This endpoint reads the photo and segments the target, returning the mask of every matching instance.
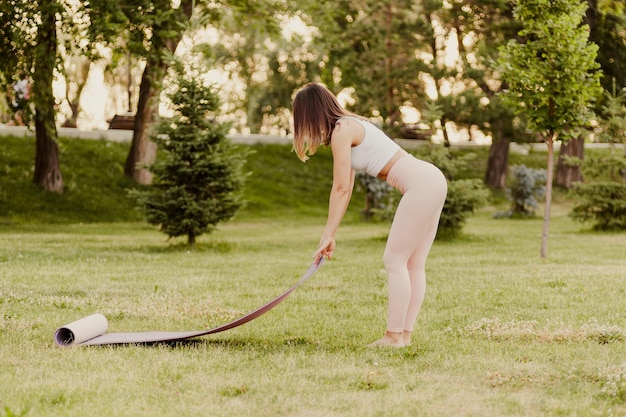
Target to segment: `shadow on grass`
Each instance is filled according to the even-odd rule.
[[[231,350],[244,351],[257,350],[267,352],[280,351],[284,351],[285,347],[312,349],[317,349],[322,347],[321,343],[310,338],[298,337],[293,337],[282,339],[271,339],[267,338],[259,339],[237,339],[239,338],[217,340],[198,337],[194,338],[179,340],[154,342],[107,345],[95,346],[96,348],[115,349],[123,349],[133,347],[156,348],[165,348],[173,350],[179,349],[194,350],[204,350],[210,348],[223,348]]]
[[[365,358],[370,357],[375,361],[381,358],[386,358],[402,360],[417,360],[433,349],[428,344],[416,343],[404,348],[381,347],[371,348],[366,345],[325,342],[306,337],[292,337],[271,339],[267,338],[238,338],[214,340],[201,337],[189,339],[149,343],[139,343],[98,346],[98,348],[113,349],[123,349],[135,347],[154,349],[206,351],[217,349],[249,354],[254,353],[266,354],[283,353],[287,351],[296,352],[322,352],[330,354],[366,355]]]
[[[232,242],[222,241],[212,241],[210,242],[204,242],[191,245],[181,242],[168,244],[167,246],[151,246],[147,247],[148,251],[159,253],[173,253],[188,252],[201,253],[206,252],[229,253],[238,249],[240,245]]]

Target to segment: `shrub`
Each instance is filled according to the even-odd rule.
[[[440,220],[438,236],[454,237],[460,233],[469,215],[487,203],[490,192],[480,179],[457,179],[459,172],[467,169],[469,165],[476,157],[476,153],[469,153],[458,156],[453,155],[447,147],[433,147],[428,155],[423,155],[422,159],[429,161],[441,169],[448,180],[448,192]]]
[[[589,184],[577,183],[572,190],[577,202],[570,213],[570,217],[577,221],[584,223],[589,222],[593,223],[592,229],[597,230],[626,230],[626,184],[622,183],[608,182],[598,182]]]
[[[357,172],[356,177],[357,188],[365,193],[365,204],[364,208],[361,212],[363,219],[368,220],[390,220],[393,216],[395,206],[399,195],[388,183],[370,175],[364,172]]]
[[[590,155],[583,163],[583,174],[587,183],[576,183],[570,192],[576,200],[575,204],[569,215],[575,220],[583,223],[590,222],[594,230],[626,230],[626,158],[612,151],[609,157],[605,155],[601,157]]]
[[[534,216],[538,206],[537,198],[542,198],[545,194],[546,171],[541,169],[535,169],[529,168],[523,165],[514,165],[512,168],[513,180],[511,186],[506,189],[507,198],[512,202],[509,211],[497,213],[493,217],[530,217]]]
[[[439,226],[439,236],[455,236],[461,231],[469,215],[473,213],[479,208],[483,206],[487,203],[489,195],[489,191],[480,179],[462,179],[448,182],[448,192],[442,213]]]

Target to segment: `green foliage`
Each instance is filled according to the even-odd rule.
[[[572,190],[578,201],[572,210],[570,214],[573,219],[582,222],[593,222],[593,230],[626,230],[626,184],[622,183],[598,182],[599,183],[585,184],[577,183]]]
[[[626,182],[626,159],[623,154],[619,152],[617,148],[611,148],[608,152],[598,153],[589,153],[582,164],[582,171],[586,182],[599,182],[603,181],[612,182],[618,182],[622,183]]]
[[[175,42],[179,37],[185,26],[180,24],[188,20],[185,14],[185,8],[190,7],[192,0],[185,0],[178,3],[178,7],[174,7],[174,3],[167,0],[122,0],[118,1],[104,0],[91,0],[87,2],[82,2],[81,9],[88,15],[90,24],[86,34],[91,44],[105,43],[110,45],[119,52],[126,53],[146,58],[160,58],[165,45],[169,42]],[[201,4],[202,0],[197,0],[197,4]]]
[[[592,17],[593,27],[590,35],[590,39],[599,46],[598,56],[597,60],[601,64],[603,73],[602,82],[603,86],[606,91],[610,91],[613,82],[617,81],[619,91],[626,86],[626,32],[625,34],[626,24],[625,3],[621,0],[604,0],[597,2],[589,2],[589,5],[595,9],[589,11],[588,16]]]
[[[246,155],[244,151],[233,146],[226,137],[228,126],[215,120],[219,107],[219,100],[213,86],[204,86],[196,74],[188,74],[178,68],[178,74],[173,91],[169,95],[175,114],[171,119],[161,121],[156,127],[152,140],[159,144],[162,154],[149,169],[154,175],[153,185],[130,193],[137,199],[150,224],[159,225],[161,230],[170,237],[187,236],[187,244],[194,244],[197,236],[212,231],[218,223],[230,219],[243,204],[241,193],[244,181],[242,170]]]
[[[365,206],[361,213],[364,220],[391,220],[393,216],[394,210],[398,197],[398,193],[388,183],[370,175],[364,172],[357,172],[355,177],[357,189],[365,193]]]
[[[533,217],[538,207],[538,202],[536,198],[544,197],[545,191],[546,171],[542,169],[537,169],[529,168],[524,165],[514,165],[512,168],[513,177],[512,184],[507,189],[507,198],[512,202],[510,210],[502,213],[497,213],[494,217],[510,217],[514,216],[527,217]]]
[[[589,155],[583,163],[583,174],[585,178],[585,183],[576,183],[571,192],[577,202],[569,214],[574,220],[584,223],[592,223],[593,230],[626,230],[626,158],[614,151],[608,155]]]
[[[626,143],[626,89],[619,92],[616,91],[616,84],[614,79],[613,84],[612,93],[605,91],[604,95],[605,103],[601,108],[598,133],[598,139],[603,142],[614,143]]]
[[[552,132],[561,132],[583,125],[589,117],[589,104],[602,92],[599,81],[600,73],[596,71],[600,65],[595,62],[598,47],[594,44],[588,42],[589,32],[588,26],[580,24],[585,13],[587,3],[576,0],[519,0],[514,10],[515,18],[523,23],[523,28],[519,33],[521,41],[511,39],[507,45],[500,49],[499,65],[503,78],[509,85],[509,92],[503,95],[504,100],[527,118],[530,129],[545,134]]]
[[[503,95],[503,101],[511,106],[528,120],[528,127],[541,135],[548,146],[546,192],[546,199],[540,256],[546,258],[552,196],[553,168],[553,143],[558,136],[564,141],[589,122],[591,103],[601,94],[599,64],[595,61],[598,47],[589,41],[589,26],[581,24],[588,4],[577,0],[519,0],[514,9],[514,16],[524,27],[518,32],[519,38],[510,40],[500,51],[499,64],[504,82],[509,84],[510,91]]]
[[[321,80],[337,93],[344,88],[353,88],[354,103],[350,105],[352,110],[365,116],[380,116],[385,127],[396,128],[395,124],[401,122],[400,107],[408,103],[415,106],[423,100],[425,87],[416,75],[426,70],[426,65],[416,52],[427,47],[429,39],[422,35],[429,32],[422,3],[407,0],[350,2],[343,0],[306,2],[299,5],[304,21],[319,28],[314,43],[323,49],[326,62],[319,72]]]
[[[440,220],[438,236],[445,236],[454,237],[460,233],[469,215],[486,204],[490,193],[481,180],[473,178],[457,179],[461,170],[466,170],[469,164],[476,158],[476,154],[472,153],[453,155],[448,147],[432,147],[429,154],[420,155],[422,159],[429,161],[441,169],[448,180],[448,192]]]
[[[461,231],[469,216],[488,202],[489,192],[482,181],[477,179],[462,179],[448,182],[448,192],[442,213],[439,226],[439,235],[452,237],[458,235]]]
[[[52,96],[52,88],[48,92],[44,81],[48,78],[52,79],[54,70],[62,72],[60,53],[57,49],[58,43],[65,39],[68,43],[79,44],[80,30],[86,28],[83,12],[67,2],[51,0],[29,2],[20,0],[3,0],[0,4],[0,72],[0,91],[9,93],[14,83],[23,79],[28,79],[33,89],[31,101],[35,103],[38,113],[46,112],[52,124],[56,110]],[[31,122],[34,107],[21,104],[22,117],[27,123]],[[57,29],[59,34],[54,34]]]

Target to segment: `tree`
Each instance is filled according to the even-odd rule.
[[[92,63],[91,59],[83,55],[79,55],[74,50],[72,55],[67,54],[64,58],[64,74],[66,84],[65,91],[65,99],[70,110],[70,114],[63,123],[62,127],[77,127],[77,120],[81,110],[80,103],[82,92],[87,83],[88,78]]]
[[[448,131],[451,124],[473,130],[477,128],[493,137],[485,183],[496,188],[503,188],[508,162],[509,140],[528,140],[523,121],[499,101],[496,93],[507,84],[495,82],[491,62],[498,53],[497,47],[514,35],[518,24],[513,21],[512,8],[507,1],[478,0],[445,2],[426,0],[416,4],[397,1],[377,2],[318,2],[305,12],[311,15],[311,24],[318,27],[318,45],[326,46],[327,64],[319,70],[321,78],[337,91],[350,86],[356,100],[353,110],[371,116],[379,115],[390,134],[397,134],[401,123],[399,110],[404,106],[415,107],[421,113],[421,122],[434,125],[443,132],[444,144],[449,144]],[[458,59],[451,63],[447,48],[455,38],[459,54]],[[432,80],[437,97],[430,99],[425,93],[424,80]],[[391,90],[385,89],[387,85],[393,86]]]
[[[169,120],[163,120],[158,123],[151,138],[161,147],[163,158],[157,160],[148,168],[154,176],[153,184],[144,190],[136,190],[132,193],[138,200],[150,224],[159,225],[161,230],[170,237],[187,236],[187,244],[194,245],[197,236],[212,231],[219,222],[230,219],[242,204],[241,193],[244,177],[241,171],[245,160],[245,153],[234,148],[226,137],[228,125],[216,121],[220,106],[219,99],[212,85],[203,85],[201,78],[201,71],[187,70],[180,63],[175,66],[177,75],[172,93],[168,95],[175,110],[174,116]]]
[[[452,123],[469,131],[478,129],[482,133],[491,137],[491,144],[484,179],[485,184],[494,189],[505,189],[508,168],[509,146],[511,142],[528,142],[536,139],[527,132],[525,120],[514,113],[512,108],[500,100],[499,93],[508,88],[506,80],[499,80],[493,64],[497,59],[500,47],[510,39],[515,37],[520,28],[520,23],[513,19],[513,3],[506,0],[453,0],[442,4],[436,1],[428,1],[430,13],[427,18],[433,26],[432,56],[434,57],[430,74],[435,81],[438,92],[436,100],[442,110],[440,122],[446,139],[446,124]],[[449,56],[441,46],[447,42],[450,46],[452,40],[456,41],[457,58],[452,63]]]
[[[510,89],[504,98],[527,118],[530,128],[540,134],[547,145],[548,152],[545,207],[540,256],[546,258],[552,193],[554,141],[559,137],[566,142],[567,136],[586,123],[590,115],[591,102],[600,94],[600,73],[595,70],[599,67],[596,61],[597,46],[588,42],[590,27],[581,24],[587,5],[575,0],[519,0],[513,14],[523,24],[523,29],[519,32],[520,40],[511,40],[501,50],[499,61],[503,79],[509,83]]]
[[[27,2],[15,0],[0,1],[0,72],[3,76],[0,80],[4,81],[0,87],[6,91],[12,84],[21,80],[32,82],[31,95],[34,111],[33,118],[35,127],[36,149],[33,181],[45,191],[62,193],[64,186],[60,168],[55,119],[55,99],[53,93],[54,71],[57,65],[58,51],[57,26],[66,27],[73,25],[69,15],[69,5],[61,1],[53,0],[39,0]]]

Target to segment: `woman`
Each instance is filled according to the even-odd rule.
[[[410,345],[412,331],[425,294],[425,262],[435,238],[439,220],[447,192],[447,182],[440,170],[433,165],[415,158],[401,148],[374,125],[343,108],[332,93],[320,84],[310,83],[297,93],[293,101],[294,135],[293,149],[303,162],[322,145],[331,147],[333,158],[333,181],[329,199],[328,220],[313,258],[327,257],[330,261],[335,250],[335,235],[347,208],[352,192],[356,170],[362,170],[387,182],[402,193],[389,234],[383,256],[383,261],[388,277],[388,316],[386,334],[369,346],[386,346],[401,347]]]

